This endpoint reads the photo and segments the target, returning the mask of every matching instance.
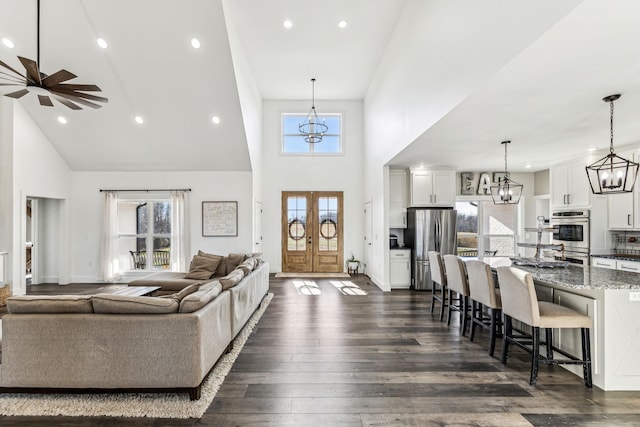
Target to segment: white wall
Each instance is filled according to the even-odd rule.
[[[363,226],[364,222],[363,171],[362,101],[325,101],[315,102],[319,114],[338,112],[343,113],[343,142],[344,154],[335,156],[320,155],[312,156],[295,156],[279,154],[281,139],[281,113],[307,113],[310,107],[310,101],[263,101],[263,156],[264,172],[262,176],[263,216],[263,251],[273,273],[281,270],[282,265],[281,248],[281,191],[344,191],[344,252],[347,257],[352,251],[359,260],[363,258]]]
[[[68,283],[70,275],[69,266],[70,265],[69,252],[70,245],[68,216],[66,214],[67,202],[70,197],[71,179],[71,170],[39,128],[22,107],[20,102],[14,101],[13,110],[13,160],[12,217],[13,230],[11,256],[13,294],[21,294],[25,292],[25,263],[26,255],[24,247],[26,236],[25,224],[26,212],[26,198],[31,197],[57,200],[57,211],[54,215],[59,215],[56,225],[59,231],[59,238],[54,246],[59,259],[52,258],[49,264],[50,272],[58,277],[61,283]]]
[[[191,188],[189,195],[189,215],[191,231],[191,250],[192,254],[199,250],[224,255],[230,252],[246,253],[252,251],[252,213],[253,209],[252,180],[252,172],[73,172],[70,221],[74,225],[71,231],[72,249],[71,253],[72,265],[72,282],[99,282],[99,258],[100,236],[102,225],[104,196],[99,189],[176,189]],[[202,237],[202,201],[238,201],[238,237]]]

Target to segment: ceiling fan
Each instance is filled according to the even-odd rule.
[[[41,72],[39,68],[40,60],[40,0],[37,0],[37,61],[18,56],[26,71],[24,75],[0,60],[0,65],[15,74],[14,75],[0,69],[0,86],[23,86],[18,90],[4,95],[17,99],[29,93],[37,94],[40,105],[52,107],[53,103],[52,98],[71,109],[76,110],[82,109],[81,105],[96,109],[102,106],[99,102],[107,103],[109,99],[84,92],[102,92],[97,85],[62,83],[78,77],[74,74],[63,69],[50,75]]]

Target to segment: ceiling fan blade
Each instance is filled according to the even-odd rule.
[[[45,95],[38,95],[40,105],[44,106],[48,106],[53,107],[53,103],[49,97]]]
[[[77,76],[72,73],[68,71],[63,69],[49,76],[42,80],[42,85],[48,88],[57,85],[62,82],[70,80],[77,77]]]
[[[65,85],[60,85],[55,89],[50,89],[50,91],[56,93],[61,94],[61,96],[70,96],[94,101],[108,103],[108,98],[98,96],[90,94],[83,93],[78,91],[71,90],[67,90]],[[62,87],[65,89],[58,89]]]
[[[73,110],[79,110],[83,109],[81,107],[66,99],[61,96],[60,96],[53,94],[53,97],[58,101],[69,108]]]
[[[5,63],[1,61],[0,60],[0,65],[8,69],[18,75],[24,78],[26,78],[27,77],[16,70]]]
[[[62,89],[78,91],[101,91],[101,90],[98,86],[94,85],[80,84],[59,84],[61,85],[57,85],[49,87],[50,90],[60,90]]]
[[[86,100],[72,94],[63,93],[56,91],[51,92],[57,99],[62,98],[68,101],[83,105],[89,107],[96,109],[101,108],[102,105],[92,102]]]
[[[4,95],[10,97],[17,99],[20,98],[28,93],[28,90],[25,88],[18,91],[6,94]]]
[[[36,62],[30,59],[18,56],[19,59],[27,71],[27,75],[29,79],[41,86],[41,79],[39,70]]]

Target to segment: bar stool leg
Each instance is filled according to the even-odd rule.
[[[502,364],[506,364],[508,352],[508,348],[510,343],[509,340],[512,335],[512,321],[511,317],[506,315],[503,316],[504,320],[503,345],[502,349],[501,362]]]
[[[530,385],[535,386],[537,381],[539,358],[540,332],[540,327],[532,327],[532,340],[533,338],[532,347],[532,355],[531,366]]]
[[[546,341],[546,356],[549,360],[553,359],[553,332],[552,328],[547,328],[545,329]]]
[[[493,357],[495,347],[495,343],[498,333],[497,329],[499,324],[498,317],[500,310],[491,308],[489,309],[491,313],[490,328],[490,341],[489,356]]]
[[[475,321],[476,317],[476,313],[477,313],[479,309],[478,306],[482,304],[480,304],[474,300],[472,300],[471,324],[470,338],[470,341],[473,341],[475,334],[476,323]]]
[[[443,321],[444,317],[445,310],[445,306],[447,303],[447,289],[443,286],[441,286],[441,307],[439,319],[441,321]]]
[[[583,376],[584,382],[586,387],[592,388],[592,369],[591,364],[590,341],[590,332],[589,328],[581,328],[582,342],[582,347],[583,369]]]
[[[450,288],[448,291],[448,295],[449,303],[447,313],[447,323],[448,327],[450,325],[453,308],[451,301],[453,301],[453,292]]]
[[[436,286],[437,286],[436,282],[432,282],[432,299],[431,304],[430,313],[433,313],[436,299],[436,291],[437,293]]]
[[[461,296],[461,302],[462,306],[461,315],[461,335],[465,337],[466,333],[468,322],[469,300],[468,296]]]

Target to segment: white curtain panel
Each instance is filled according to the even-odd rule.
[[[102,279],[107,282],[114,282],[120,279],[120,270],[118,253],[117,216],[117,207],[118,203],[117,194],[108,190],[105,194],[105,202],[103,216],[103,225],[102,229],[100,250],[101,272]]]
[[[189,216],[187,211],[188,203],[188,193],[184,191],[173,191],[171,194],[171,207],[172,211],[171,220],[171,244],[170,248],[171,271],[180,272],[188,271],[190,256],[190,241]]]

